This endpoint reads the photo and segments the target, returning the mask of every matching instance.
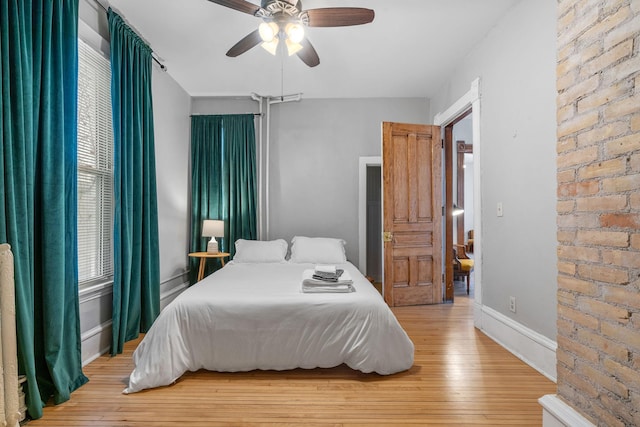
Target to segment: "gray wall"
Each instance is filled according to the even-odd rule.
[[[185,274],[187,266],[189,211],[188,207],[190,126],[189,118],[190,110],[190,97],[168,74],[164,72],[154,63],[153,67],[152,86],[154,109],[154,121],[160,251],[161,306],[165,305],[183,289],[188,279]],[[111,316],[112,290],[110,285],[80,291],[80,322],[82,341],[82,363],[87,363],[108,350],[111,339]],[[108,31],[105,12],[91,0],[81,0],[79,4],[80,28],[80,37],[94,46],[108,49]]]
[[[482,303],[553,340],[556,335],[556,202],[556,127],[555,104],[556,0],[520,1],[507,14],[459,65],[432,101],[432,112],[442,112],[469,90],[471,81],[480,76],[481,128],[482,270]],[[508,308],[509,295],[517,298],[517,313],[511,313]],[[503,202],[504,217],[496,217],[496,202]]]
[[[381,156],[381,122],[386,121],[417,123],[427,123],[431,112],[426,98],[378,99],[306,99],[300,101],[270,105],[270,141],[269,186],[270,210],[269,239],[283,238],[289,242],[294,235],[334,237],[346,240],[347,257],[353,264],[358,264],[358,174],[359,156]],[[192,103],[192,114],[222,114],[258,112],[259,104],[255,101],[245,98],[193,98]],[[266,116],[263,125],[266,130]]]

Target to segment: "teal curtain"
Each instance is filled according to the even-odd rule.
[[[112,98],[114,138],[114,270],[111,355],[122,353],[124,343],[137,337],[139,333],[148,331],[159,312],[159,251],[153,116],[151,83],[152,73],[152,51],[118,15],[109,8],[108,19],[111,41]]]
[[[0,0],[0,61],[2,94],[0,104],[2,131],[0,135],[0,225],[0,240],[10,243],[15,259],[16,306],[19,371],[27,377],[26,398],[29,415],[33,419],[42,417],[42,408],[52,397],[55,404],[69,400],[70,393],[88,381],[82,372],[77,273],[76,209],[77,125],[77,83],[78,61],[77,50],[78,0]]]
[[[256,164],[255,125],[253,113],[241,115],[208,115],[192,116],[191,137],[191,178],[192,192],[191,239],[190,248],[192,252],[205,251],[208,239],[201,236],[202,221],[206,219],[222,219],[225,223],[225,235],[219,242],[221,251],[230,253],[232,258],[235,252],[235,240],[240,239],[257,239]],[[191,283],[195,282],[198,260],[191,259]],[[207,267],[211,270],[213,266],[209,263]]]

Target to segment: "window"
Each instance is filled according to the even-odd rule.
[[[110,86],[111,73],[109,61],[85,42],[78,40],[79,63],[78,82],[78,250],[79,287],[111,281],[113,274],[112,248],[113,208],[113,139]]]

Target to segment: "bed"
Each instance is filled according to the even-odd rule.
[[[322,251],[307,251],[307,257],[301,256],[302,238],[295,237],[290,261],[281,254],[284,240],[278,241],[278,256],[267,257],[262,247],[257,258],[236,243],[236,257],[223,268],[187,289],[162,311],[135,351],[133,357],[135,366],[124,393],[132,393],[151,388],[172,384],[186,372],[202,369],[224,372],[234,372],[256,370],[285,370],[299,368],[328,368],[344,364],[360,372],[387,375],[407,370],[413,365],[414,345],[378,292],[358,270],[344,258],[344,248],[341,257],[317,257]],[[313,269],[318,261],[341,261],[332,263],[352,276],[354,293],[302,293],[301,282],[305,270]]]

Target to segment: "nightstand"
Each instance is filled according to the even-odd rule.
[[[194,252],[188,254],[189,257],[200,258],[197,281],[203,280],[204,276],[206,261],[209,258],[218,258],[220,261],[223,268],[224,266],[224,258],[230,256],[230,253],[220,252],[216,253],[200,252]]]

